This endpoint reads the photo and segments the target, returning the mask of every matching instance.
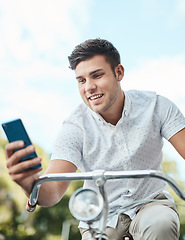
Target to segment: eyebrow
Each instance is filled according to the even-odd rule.
[[[97,69],[89,73],[90,77],[91,76],[96,73],[102,71],[104,69]],[[84,77],[82,76],[77,76],[76,79],[80,79]]]
[[[89,76],[90,75],[92,75],[98,72],[104,70],[102,69],[97,69],[97,70],[90,72]]]

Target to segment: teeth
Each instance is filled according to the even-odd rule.
[[[99,94],[101,95],[98,95],[90,97],[91,100],[94,100],[103,96],[103,94]]]

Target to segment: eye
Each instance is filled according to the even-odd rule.
[[[99,74],[94,74],[93,77],[94,79],[98,79],[102,77],[104,74],[105,73],[97,73]]]
[[[82,78],[78,80],[79,81],[77,82],[82,84],[86,82],[86,79]]]

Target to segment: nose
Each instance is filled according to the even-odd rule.
[[[96,84],[91,80],[86,80],[85,87],[85,91],[87,92],[91,92],[96,89]]]

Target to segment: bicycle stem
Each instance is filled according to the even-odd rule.
[[[105,190],[105,176],[104,178],[105,171],[103,170],[97,170],[95,173],[94,178],[95,182],[99,189],[99,191],[102,196],[104,201],[104,205],[101,220],[100,218],[100,223],[99,228],[101,238],[103,234],[106,227],[106,225],[108,214],[108,203],[107,194]]]

